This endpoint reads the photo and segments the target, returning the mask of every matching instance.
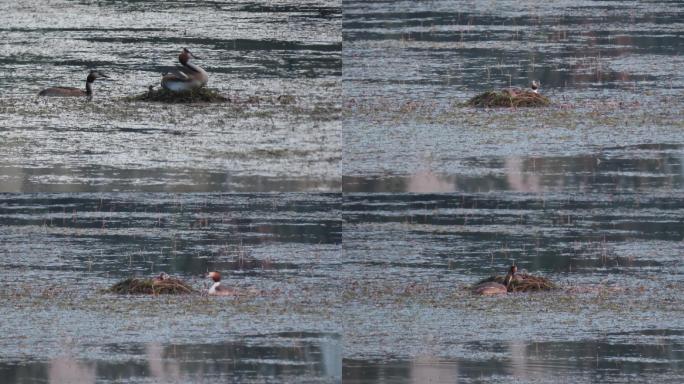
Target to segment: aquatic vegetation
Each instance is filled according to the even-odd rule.
[[[115,284],[105,291],[112,293],[123,294],[151,294],[155,295],[162,294],[187,294],[196,293],[196,290],[181,280],[169,277],[165,279],[149,279],[129,278]]]
[[[516,274],[514,279],[510,283],[509,288],[509,292],[522,292],[543,291],[547,291],[557,289],[556,285],[548,279],[543,277],[526,274]],[[496,282],[504,285],[505,275],[498,275],[496,276],[491,276],[476,283],[479,284],[486,282]]]
[[[548,106],[551,102],[547,97],[529,90],[513,90],[505,89],[500,91],[488,91],[480,94],[470,99],[467,103],[467,105],[475,107],[539,107]]]
[[[214,89],[202,87],[197,89],[181,92],[174,92],[162,88],[157,90],[151,88],[145,93],[135,96],[131,96],[126,98],[127,101],[143,101],[152,102],[175,103],[214,103],[231,102],[230,98],[224,96]]]

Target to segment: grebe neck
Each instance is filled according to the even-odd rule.
[[[508,288],[511,282],[513,277],[513,273],[511,272],[509,272],[506,276],[504,280],[504,285]]]
[[[220,281],[218,281],[214,283],[209,290],[209,293],[214,293],[220,286]]]
[[[188,61],[183,61],[185,62],[181,62],[182,65],[191,70],[195,72],[200,73],[204,72],[204,70],[198,66],[197,66],[193,64]]]

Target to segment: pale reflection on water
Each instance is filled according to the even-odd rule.
[[[108,360],[101,360],[75,357],[78,351],[73,350],[44,362],[0,363],[0,373],[6,382],[45,382],[53,384],[92,383],[107,381],[183,383],[192,382],[204,382],[212,380],[242,382],[286,382],[292,380],[318,382],[338,382],[341,377],[341,344],[338,336],[334,334],[302,333],[283,333],[279,334],[247,337],[238,342],[206,345],[164,345],[157,343],[137,345],[112,346]]]
[[[390,192],[431,193],[504,191],[532,193],[559,191],[612,191],[669,190],[680,188],[684,179],[684,158],[681,145],[654,144],[626,147],[608,148],[590,155],[559,157],[532,157],[514,156],[487,158],[472,158],[463,160],[464,167],[470,169],[461,173],[445,174],[426,168],[410,175],[396,175],[379,177],[347,176],[342,179],[344,192]]]
[[[408,360],[344,360],[344,383],[455,383],[482,380],[489,382],[557,382],[572,377],[574,382],[623,382],[627,373],[634,380],[642,380],[647,377],[673,380],[684,377],[684,371],[679,363],[684,356],[681,343],[677,339],[678,332],[663,330],[636,331],[632,336],[646,338],[642,344],[624,344],[611,338],[625,336],[618,334],[608,334],[606,339],[598,341],[592,340],[570,342],[526,342],[522,340],[496,343],[471,343],[463,346],[470,357],[458,359],[445,359],[427,353]]]
[[[47,378],[47,382],[53,384],[86,383],[96,383],[96,368],[94,364],[91,364],[80,362],[71,356],[64,355],[50,360],[48,364]]]

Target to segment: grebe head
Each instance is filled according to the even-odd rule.
[[[514,263],[510,268],[509,271],[509,273],[515,275],[513,274],[517,273],[518,268],[517,267]]]
[[[533,80],[530,86],[532,90],[534,93],[538,93],[538,90],[540,86],[540,82],[537,80]]]
[[[91,70],[88,76],[86,81],[90,83],[94,82],[96,79],[101,78],[107,78],[109,77],[102,72],[97,70]]]
[[[191,58],[196,59],[200,59],[200,58],[191,53],[187,48],[183,48],[180,54],[179,55],[179,60],[181,63],[185,63]]]
[[[159,275],[154,277],[153,280],[153,281],[157,282],[161,282],[170,279],[170,275],[164,272],[161,272]]]
[[[220,273],[215,271],[213,271],[208,273],[207,277],[212,279],[215,282],[220,282],[221,278]]]

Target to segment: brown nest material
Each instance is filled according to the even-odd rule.
[[[543,277],[526,274],[518,273],[512,280],[508,288],[508,292],[522,292],[547,291],[559,288],[548,279]],[[478,284],[486,282],[496,282],[504,285],[506,275],[500,275],[498,276],[492,276],[477,283]]]
[[[111,293],[124,294],[151,294],[155,295],[162,294],[186,294],[195,293],[195,290],[190,286],[184,282],[178,279],[170,277],[162,280],[157,278],[149,279],[129,278],[113,285],[107,291]]]
[[[230,99],[222,95],[213,89],[207,88],[200,88],[189,91],[179,92],[173,92],[162,88],[157,90],[156,91],[151,85],[148,92],[135,96],[126,97],[126,100],[131,101],[161,102],[166,103],[215,103],[230,102]]]
[[[541,107],[550,105],[550,101],[547,97],[529,90],[523,90],[506,89],[499,91],[487,91],[472,98],[467,102],[467,106],[478,107]]]

